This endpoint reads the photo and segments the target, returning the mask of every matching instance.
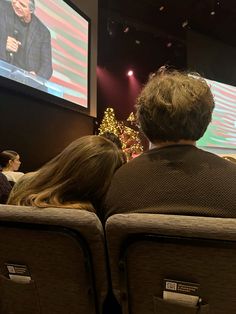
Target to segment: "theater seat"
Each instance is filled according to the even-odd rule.
[[[106,223],[106,233],[113,291],[121,305],[123,314],[184,314],[205,313],[216,314],[235,313],[236,307],[236,219],[222,218],[198,217],[156,214],[148,214],[135,213],[131,214],[118,214],[110,217]],[[166,279],[179,282],[199,284],[197,294],[201,299],[197,305],[189,305],[173,300],[163,300],[164,283]]]
[[[73,209],[52,208],[42,209],[21,206],[1,205],[0,210],[0,314],[82,314],[101,313],[102,304],[107,293],[107,276],[105,267],[104,240],[102,225],[94,213]]]

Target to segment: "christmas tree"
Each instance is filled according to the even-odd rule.
[[[113,108],[107,108],[104,113],[104,116],[101,124],[99,128],[99,135],[100,135],[106,132],[110,132],[118,136],[122,143],[122,149],[125,153],[127,157],[127,160],[131,160],[142,152],[143,148],[139,136],[139,132],[136,121],[134,113],[132,111],[131,113],[126,121],[117,121],[115,115]]]
[[[106,132],[110,132],[115,134],[115,135],[119,137],[119,132],[118,121],[117,121],[115,116],[114,109],[112,108],[107,108],[104,113],[104,116],[100,125],[99,130],[99,135],[100,135]]]

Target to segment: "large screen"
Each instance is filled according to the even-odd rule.
[[[62,100],[83,108],[88,108],[89,104],[89,28],[90,24],[89,19],[69,2],[61,0],[0,0],[0,76],[33,88],[42,92],[36,94],[52,95],[48,99]]]
[[[209,85],[214,96],[215,104],[215,108],[213,112],[212,122],[209,125],[207,130],[204,135],[197,143],[198,146],[209,147],[216,147],[232,149],[236,149],[236,87],[206,79]]]

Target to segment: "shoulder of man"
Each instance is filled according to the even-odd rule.
[[[124,212],[123,206],[126,207],[123,203],[123,196],[127,201],[127,190],[130,190],[130,180],[137,174],[141,173],[141,164],[139,161],[140,157],[137,157],[120,167],[115,173],[111,181],[111,183],[105,196],[102,204],[99,213],[100,218],[104,221],[111,215]]]
[[[222,157],[213,153],[205,151],[200,151],[202,152],[200,153],[204,152],[205,156],[210,160],[212,160],[213,164],[212,165],[216,164],[221,165],[222,169],[227,169],[231,171],[235,174],[236,170],[236,163],[233,162],[225,159]]]
[[[50,34],[50,32],[46,25],[35,15],[33,13],[32,18],[32,24],[36,26],[38,29],[39,27],[39,30],[45,33]]]

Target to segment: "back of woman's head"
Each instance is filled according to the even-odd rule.
[[[56,206],[63,206],[63,204],[67,204],[79,202],[96,202],[100,200],[105,193],[109,185],[114,172],[122,165],[122,158],[118,149],[115,144],[105,138],[98,136],[93,135],[80,138],[76,140],[69,145],[58,155],[42,167],[39,171],[24,178],[14,188],[8,203],[22,205],[31,205],[41,207],[46,207],[47,205]]]
[[[8,167],[9,163],[10,160],[14,160],[18,155],[18,153],[14,151],[10,150],[5,150],[0,153],[0,169],[2,169]]]

